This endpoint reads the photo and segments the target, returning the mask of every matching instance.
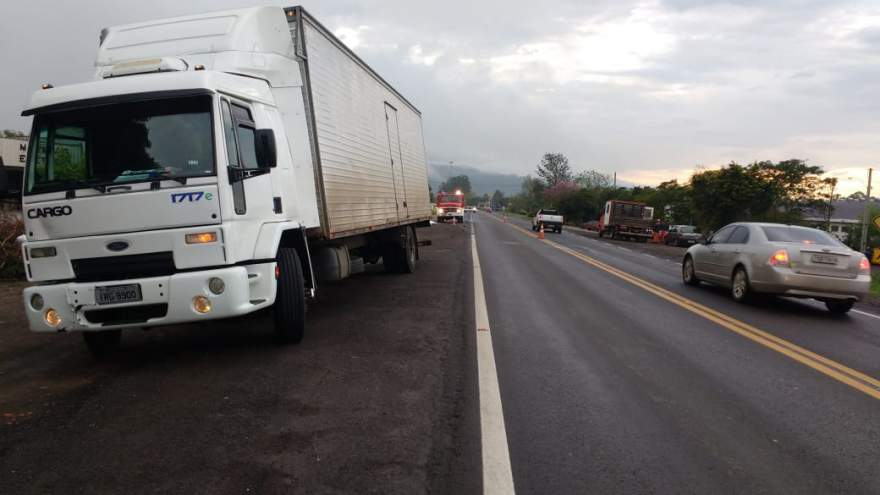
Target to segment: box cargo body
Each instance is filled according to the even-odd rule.
[[[335,238],[393,225],[429,220],[431,212],[427,183],[427,167],[420,112],[313,18],[301,8],[291,8],[286,11],[297,54],[302,58],[302,66],[312,114],[312,134],[322,230],[325,237]]]

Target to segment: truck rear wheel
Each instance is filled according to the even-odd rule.
[[[390,243],[385,246],[383,257],[383,262],[386,272],[393,273],[414,273],[416,262],[416,240],[414,232],[411,227],[404,227],[399,241]]]
[[[121,330],[108,330],[110,331],[87,332],[83,332],[83,336],[85,344],[94,357],[98,359],[104,358],[113,353],[117,350],[121,341]]]
[[[277,291],[274,306],[274,331],[276,342],[280,344],[299,344],[303,339],[305,327],[305,292],[303,272],[298,254],[294,248],[279,248],[277,258],[276,276],[277,284]]]

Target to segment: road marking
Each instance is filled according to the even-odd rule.
[[[474,278],[475,315],[477,348],[482,456],[483,494],[515,494],[509,456],[509,452],[499,387],[480,263],[477,251],[476,236],[471,231],[471,242]]]
[[[880,315],[878,315],[871,313],[853,309],[852,312],[866,316],[878,319],[880,319]]]
[[[547,245],[573,256],[590,265],[626,281],[678,306],[713,322],[728,330],[740,335],[792,359],[874,398],[880,400],[880,380],[848,367],[774,335],[668,290],[562,245],[549,240],[543,240]],[[529,237],[533,237],[529,232],[515,225],[510,225]]]

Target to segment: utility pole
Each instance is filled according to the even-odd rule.
[[[872,176],[873,168],[868,168],[868,176],[867,193],[863,213],[861,237],[860,252],[864,253],[867,249],[867,242],[868,230],[870,219],[868,218],[871,204],[871,190]]]
[[[615,170],[613,177],[613,188],[615,189],[617,188],[616,183],[617,183],[616,176],[616,172]]]

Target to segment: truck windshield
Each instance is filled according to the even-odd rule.
[[[438,197],[438,204],[442,203],[447,204],[445,203],[463,204],[464,200],[463,196],[455,195],[442,195]]]
[[[35,120],[33,142],[30,148],[27,168],[25,194],[31,194],[102,185],[148,181],[164,178],[178,179],[213,175],[215,170],[211,112],[212,98],[208,95],[202,96],[108,105],[38,115]]]

